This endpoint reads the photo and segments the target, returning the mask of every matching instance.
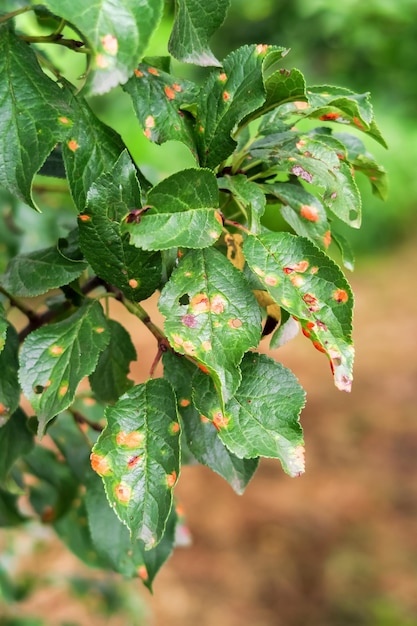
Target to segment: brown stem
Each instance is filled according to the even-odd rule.
[[[74,419],[76,423],[81,425],[85,424],[97,432],[102,432],[103,428],[100,424],[97,423],[90,420],[78,411],[70,408],[67,410],[70,412]]]
[[[64,39],[63,35],[59,32],[49,35],[45,36],[41,36],[21,35],[19,38],[28,43],[49,43],[58,44],[77,52],[86,52],[86,50],[80,50],[84,46],[84,42],[78,40],[65,38]]]
[[[232,226],[240,230],[241,230],[247,234],[251,234],[251,231],[240,223],[230,219],[224,219],[224,225],[227,225]]]

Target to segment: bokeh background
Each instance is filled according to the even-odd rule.
[[[327,361],[301,336],[272,355],[292,369],[308,392],[308,402],[302,416],[307,452],[306,475],[294,480],[284,475],[278,463],[264,460],[244,496],[236,496],[226,483],[203,467],[185,467],[176,493],[185,512],[192,537],[191,546],[177,549],[156,580],[152,597],[135,581],[126,583],[117,576],[101,576],[83,567],[44,526],[0,533],[0,623],[9,626],[196,626],[417,626],[417,300],[415,283],[417,182],[417,2],[413,0],[346,0],[342,3],[331,0],[232,0],[230,13],[221,31],[213,38],[213,49],[220,59],[236,46],[249,42],[276,44],[292,48],[286,63],[303,71],[309,84],[334,84],[372,93],[376,119],[389,145],[388,152],[371,142],[367,147],[389,171],[390,195],[385,203],[372,196],[365,181],[358,180],[363,194],[364,222],[362,230],[346,232],[357,255],[356,271],[349,278],[356,296],[355,337],[357,353],[354,388],[349,396],[334,389]],[[0,192],[0,272],[17,249],[26,251],[48,245],[74,221],[74,209],[62,195],[59,181],[53,181],[57,193],[46,205],[41,182],[37,186],[37,200],[45,209],[41,216]],[[99,116],[120,132],[139,165],[145,166],[147,175],[155,181],[194,163],[185,148],[173,142],[159,147],[146,142],[135,120],[128,98],[118,89],[91,103]],[[132,325],[139,360],[133,366],[132,375],[138,383],[146,379],[154,353],[153,338]],[[174,2],[166,2],[166,17],[159,34],[152,42],[148,54],[165,54]],[[70,57],[74,80],[82,72]],[[192,69],[177,65],[177,71],[189,76]],[[154,300],[146,305],[153,316],[157,315]],[[129,314],[115,310],[128,323]]]

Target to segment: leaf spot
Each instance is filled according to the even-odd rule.
[[[209,235],[212,239],[217,239],[219,237],[219,233],[215,231],[211,231],[210,230]]]
[[[226,301],[220,294],[216,294],[212,297],[211,302],[210,310],[215,314],[220,314],[224,312],[226,305]]]
[[[175,435],[173,434],[177,434],[180,430],[180,426],[178,422],[172,422],[170,425],[169,430],[170,434]]]
[[[164,88],[164,91],[166,96],[169,100],[173,100],[174,99],[176,95],[174,90],[170,87],[167,84]]]
[[[221,72],[218,77],[221,82],[225,82],[227,80],[227,76],[225,72]]]
[[[135,456],[130,457],[127,464],[128,468],[128,469],[132,469],[141,461],[142,457],[138,455],[133,455]]]
[[[184,339],[180,336],[176,334],[172,334],[172,342],[173,342],[175,346],[179,347],[184,343]]]
[[[191,355],[194,355],[196,351],[196,349],[194,345],[191,341],[185,341],[182,346],[185,353],[187,353]]]
[[[64,352],[64,348],[63,347],[56,344],[49,348],[49,353],[53,356],[59,356]]]
[[[256,47],[256,54],[260,55],[266,53],[269,47],[267,44],[258,44]]]
[[[291,170],[291,171],[294,175],[299,177],[307,182],[312,183],[313,179],[313,177],[311,173],[310,173],[301,166],[299,165],[294,165]]]
[[[114,490],[115,496],[118,501],[123,504],[128,504],[131,498],[131,487],[124,483],[118,483],[120,484],[116,485]]]
[[[71,120],[64,116],[60,116],[62,117],[58,117],[58,121],[62,124],[64,125],[68,125],[72,123]]]
[[[230,328],[235,329],[240,328],[243,324],[243,323],[240,319],[236,318],[228,320],[228,325]]]
[[[349,298],[348,294],[345,290],[341,289],[337,289],[333,294],[333,297],[336,302],[341,303],[345,303],[347,302]]]
[[[150,129],[148,128],[146,128],[143,133],[144,135],[147,139],[151,139],[152,135],[152,133]]]
[[[225,91],[223,93],[223,99],[225,102],[229,101],[231,97],[229,92]]]
[[[131,288],[135,289],[137,288],[139,284],[137,280],[132,278],[132,279],[129,280],[128,283]]]
[[[154,128],[155,126],[155,120],[153,116],[151,115],[150,115],[146,117],[145,122],[145,127],[148,128]]]
[[[203,423],[209,423],[210,421],[207,417],[201,414],[200,417],[200,421]]]
[[[285,267],[284,268],[283,270],[285,274],[290,274],[294,272],[298,272],[303,273],[307,270],[309,266],[309,262],[307,260],[303,260],[293,265]]]
[[[327,230],[325,234],[323,236],[323,242],[325,247],[328,248],[331,243],[332,239],[330,230]]]
[[[211,350],[212,349],[212,345],[210,341],[207,340],[202,342],[201,346],[203,350],[203,351],[207,352]]]
[[[93,452],[90,456],[90,460],[91,466],[94,471],[101,476],[107,475],[113,472],[112,471],[108,461],[106,457],[97,453]]]
[[[103,334],[101,333],[105,332],[105,328],[103,327],[96,327],[92,330],[98,334]]]
[[[118,49],[118,41],[116,37],[115,37],[111,34],[107,34],[101,38],[101,42],[104,49],[107,53],[113,56],[117,55]]]
[[[107,58],[102,54],[100,54],[100,53],[96,55],[95,59],[97,67],[101,69],[105,69],[109,66],[109,62]]]
[[[278,283],[279,282],[277,277],[270,275],[268,275],[264,277],[264,282],[269,286],[276,286]]]
[[[305,303],[309,306],[309,310],[312,312],[319,311],[320,307],[318,303],[318,300],[314,295],[307,293],[303,295],[303,299]]]
[[[134,71],[134,75],[139,78],[143,77],[144,76],[143,72],[136,68]]]
[[[296,287],[300,287],[304,284],[305,280],[302,276],[296,275],[291,275],[290,278],[291,283]]]
[[[62,384],[59,389],[58,394],[60,397],[64,397],[68,390],[68,383],[66,382]]]
[[[189,314],[185,315],[181,318],[181,323],[190,328],[196,328],[198,325],[195,315]]]
[[[177,474],[175,470],[174,469],[171,473],[166,475],[166,482],[168,487],[170,488],[174,487],[175,484],[177,479]]]
[[[182,398],[179,403],[181,407],[183,407],[184,408],[189,406],[190,404],[190,400],[185,398]]]
[[[204,312],[208,312],[210,309],[210,304],[209,299],[207,295],[203,293],[197,293],[191,300],[190,305],[193,311],[197,313]]]
[[[227,428],[229,423],[229,418],[223,415],[224,414],[220,411],[216,411],[213,416],[213,420],[212,420],[215,427],[218,431],[223,428]]]
[[[147,569],[145,565],[141,565],[137,570],[139,578],[144,581],[147,581],[149,577],[148,574]]]
[[[308,205],[302,205],[300,211],[302,217],[309,221],[314,222],[318,222],[320,218],[317,210],[314,206]]]
[[[149,74],[156,76],[159,76],[159,73],[157,69],[152,67],[151,66],[148,70]]]
[[[137,430],[136,431],[132,431],[128,433],[121,431],[116,435],[116,443],[121,446],[124,446],[128,448],[135,448],[143,446],[144,437],[143,433]]]
[[[9,411],[10,411],[9,407],[7,407],[2,403],[0,401],[0,416],[8,415]]]
[[[182,91],[182,87],[178,83],[174,83],[172,86],[173,88],[176,92],[180,92]]]
[[[259,268],[258,267],[254,267],[253,269],[254,273],[261,277],[263,277],[265,274],[265,272]]]
[[[79,147],[79,145],[75,139],[72,139],[68,141],[67,145],[69,149],[73,152],[75,152]]]
[[[89,215],[85,214],[81,214],[77,217],[83,222],[87,222],[91,220],[91,217]]]
[[[316,266],[315,266],[311,268],[310,273],[313,275],[317,273],[319,268]]]

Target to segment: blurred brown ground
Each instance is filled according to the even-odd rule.
[[[307,405],[302,415],[306,446],[306,475],[293,480],[284,475],[277,461],[264,460],[244,496],[237,496],[225,482],[204,467],[187,467],[183,471],[176,493],[184,508],[193,539],[192,547],[178,549],[156,578],[153,597],[137,587],[148,608],[145,626],[417,626],[417,301],[414,273],[417,257],[414,242],[391,256],[364,264],[350,279],[356,296],[355,339],[357,353],[353,391],[349,396],[334,389],[327,360],[301,336],[273,355],[294,371],[307,391]],[[107,625],[130,626],[127,621],[90,614],[59,586],[52,589],[38,589],[22,606],[19,614],[43,616],[49,626],[59,626],[65,621],[85,626]],[[54,540],[42,554],[23,558],[22,567],[30,567],[41,576],[84,571],[74,558]],[[141,332],[135,339],[139,358],[132,371],[136,382],[146,379],[154,353],[154,338]],[[153,317],[154,304],[147,305]]]

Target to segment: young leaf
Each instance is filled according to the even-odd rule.
[[[249,230],[255,233],[260,230],[260,219],[264,213],[266,204],[266,197],[258,183],[249,181],[245,175],[239,174],[232,176],[227,176],[218,179],[218,185],[220,190],[228,190],[232,195],[234,200],[247,220]]]
[[[218,29],[225,19],[231,0],[207,0],[203,3],[198,0],[177,0],[177,13],[168,46],[170,53],[178,60],[202,66],[217,66],[221,65],[210,49],[208,44],[211,37]]]
[[[0,430],[0,448],[2,452],[0,456],[0,485],[4,488],[11,469],[17,459],[24,455],[28,454],[34,445],[34,437],[27,427],[27,417],[21,409],[18,409]]]
[[[121,137],[112,129],[99,120],[82,97],[77,95],[73,86],[65,82],[63,88],[70,110],[66,118],[61,118],[66,127],[66,139],[62,147],[63,156],[68,179],[73,200],[79,211],[83,212],[86,202],[87,192],[100,175],[111,170],[125,148]]]
[[[251,113],[259,109],[265,101],[265,92],[262,67],[264,60],[268,54],[282,54],[283,48],[278,49],[273,47],[252,45],[242,47],[228,55],[223,62],[223,70],[213,72],[201,89],[198,101],[198,109],[196,122],[198,151],[201,165],[207,167],[214,168],[231,154],[236,146],[236,142],[232,135],[239,123]]]
[[[55,14],[76,25],[78,30],[82,33],[91,52],[93,72],[89,79],[89,85],[91,92],[99,94],[105,93],[114,87],[127,81],[138,60],[144,53],[151,36],[158,24],[162,15],[163,0],[143,0],[139,3],[134,0],[113,0],[109,2],[99,2],[86,4],[84,0],[74,0],[64,3],[60,0],[44,0],[44,4]]]
[[[156,547],[150,550],[145,550],[143,542],[139,540],[132,544],[128,529],[118,518],[110,506],[105,495],[102,482],[97,475],[88,478],[85,498],[92,541],[98,554],[116,571],[127,577],[139,576],[147,587],[151,590],[153,580],[157,572],[172,552],[174,546],[176,519],[174,507],[173,506],[166,525],[165,534]]]
[[[313,345],[328,356],[335,378],[335,384],[340,390],[351,391],[352,371],[354,351],[352,346],[351,333],[353,298],[349,284],[336,264],[307,239],[282,232],[248,237],[244,244],[244,255],[252,270],[258,277],[275,302],[299,320],[303,329],[303,333],[313,341]]]
[[[245,352],[259,343],[261,331],[261,315],[259,307],[242,274],[216,249],[208,248],[201,251],[190,251],[181,259],[179,264],[162,290],[159,302],[159,309],[166,318],[165,331],[172,346],[177,352],[191,356],[213,376],[218,393],[226,400],[233,394],[240,382],[239,364]]]
[[[0,184],[31,207],[36,208],[31,192],[32,180],[59,139],[65,135],[64,124],[59,120],[66,119],[69,110],[59,87],[42,72],[32,49],[15,35],[7,25],[1,25],[0,30]]]
[[[116,402],[119,397],[131,387],[133,383],[128,377],[130,362],[136,359],[136,351],[134,347],[129,334],[122,325],[115,321],[109,319],[108,324],[110,335],[110,342],[100,355],[96,368],[89,378],[92,390],[99,402],[108,403]]]
[[[105,317],[99,303],[90,301],[84,305],[71,316],[63,321],[43,327],[29,334],[21,348],[19,377],[23,391],[30,402],[37,415],[39,423],[38,436],[44,435],[46,425],[51,419],[70,405],[74,398],[77,387],[82,378],[90,374],[95,368],[99,355],[109,342],[110,338]]]
[[[14,256],[8,264],[5,274],[0,277],[0,284],[11,294],[22,297],[33,297],[47,292],[51,290],[68,284],[80,276],[87,266],[86,262],[82,260],[74,260],[63,256],[57,247],[55,246],[25,254]]]
[[[135,69],[134,74],[122,88],[131,96],[134,109],[146,136],[150,141],[161,144],[169,140],[175,140],[180,141],[189,147],[192,153],[196,154],[193,119],[188,113],[184,112],[183,108],[196,102],[197,98],[197,90],[195,84],[183,79],[173,78],[171,74],[146,63],[142,63]]]
[[[251,458],[261,456],[279,459],[285,471],[291,476],[298,476],[304,472],[304,453],[302,431],[299,422],[299,415],[305,403],[305,393],[292,372],[268,357],[257,353],[247,353],[241,363],[242,379],[241,385],[227,403],[223,412],[216,397],[211,380],[199,372],[193,379],[193,395],[195,403],[201,413],[214,424],[223,443],[240,458]]]
[[[80,244],[86,258],[95,272],[104,280],[117,287],[130,299],[136,301],[142,300],[150,296],[160,284],[162,271],[161,255],[157,252],[150,253],[139,249],[130,244],[129,235],[122,232],[121,223],[130,210],[141,204],[140,191],[134,166],[125,150],[116,163],[108,172],[101,175],[91,187],[87,195],[87,207],[79,217]]]
[[[217,240],[222,231],[222,221],[217,208],[219,204],[218,190],[216,178],[210,170],[204,169],[188,169],[175,173],[158,184],[148,194],[149,209],[143,212],[138,223],[128,221],[125,227],[130,234],[130,240],[132,244],[145,250],[164,250],[175,247],[194,248],[202,248],[210,246]]]
[[[221,441],[213,424],[207,420],[202,420],[198,412],[192,403],[192,377],[199,370],[192,363],[184,359],[180,359],[169,351],[163,354],[164,372],[164,377],[170,381],[174,388],[178,401],[178,409],[182,418],[182,423],[188,448],[198,462],[208,467],[224,478],[239,495],[243,493],[247,485],[257,469],[259,459],[241,459],[231,452]]]
[[[4,425],[17,408],[19,404],[20,394],[20,389],[18,379],[18,373],[19,363],[18,359],[19,341],[18,334],[12,325],[8,324],[6,339],[3,349],[0,353],[0,427]]]
[[[109,502],[122,522],[129,528],[132,540],[138,538],[143,541],[147,550],[157,545],[163,536],[172,504],[172,490],[178,479],[180,467],[179,437],[180,433],[175,397],[172,387],[165,379],[155,379],[134,387],[121,397],[115,405],[107,408],[106,415],[108,422],[93,449],[91,460],[93,469],[102,476]]]

